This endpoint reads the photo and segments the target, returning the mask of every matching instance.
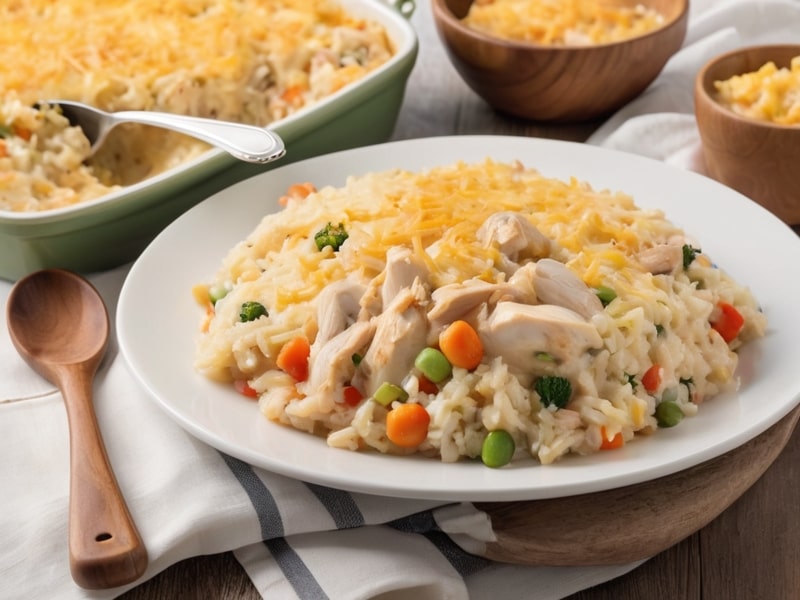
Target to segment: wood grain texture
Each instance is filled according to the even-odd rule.
[[[800,520],[797,509],[800,492],[800,428],[796,428],[784,450],[761,478],[730,507],[707,526],[680,543],[654,557],[635,570],[618,579],[570,596],[569,600],[615,600],[647,598],[664,598],[680,600],[797,600],[800,596]]]
[[[105,354],[109,333],[109,318],[101,296],[88,281],[71,272],[58,269],[36,271],[20,279],[12,289],[7,302],[7,322],[12,343],[31,367],[60,389],[66,407],[70,436],[69,558],[72,576],[76,583],[87,590],[113,588],[135,581],[144,573],[148,562],[147,553],[112,470],[94,411],[93,384],[96,371]]]
[[[779,68],[789,68],[792,58],[800,54],[800,44],[786,45],[753,46],[728,53],[709,62],[698,74],[695,84],[695,110],[706,163],[710,175],[759,203],[790,225],[800,225],[800,170],[797,162],[800,154],[800,128],[796,126],[784,126],[742,117],[720,106],[715,100],[714,82],[757,70],[770,60]]]
[[[682,0],[645,0],[639,3],[663,15],[665,25],[652,32],[616,43],[576,46],[527,44],[477,32],[460,22],[472,3],[468,0],[432,0],[433,17],[454,67],[469,86],[495,108],[514,116],[541,121],[572,122],[598,118],[619,108],[643,91],[657,76],[671,56],[680,48],[686,33],[688,18],[688,3]],[[630,6],[630,2],[618,1],[619,5]]]
[[[197,557],[179,562],[167,570],[119,597],[120,600],[261,600],[261,596],[231,552]]]
[[[681,541],[710,522],[734,502],[757,480],[779,455],[794,431],[800,412],[798,407],[791,414],[757,438],[729,453],[697,466],[657,480],[598,493],[548,500],[526,502],[480,503],[476,505],[489,514],[498,540],[487,546],[486,556],[498,561],[523,564],[542,564],[563,566],[623,564],[649,558]]]

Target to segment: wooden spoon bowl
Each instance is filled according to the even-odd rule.
[[[473,0],[432,0],[433,15],[440,38],[453,65],[463,79],[476,93],[497,110],[519,117],[538,121],[573,122],[595,119],[606,115],[622,106],[642,92],[658,75],[668,60],[680,47],[685,36],[688,19],[688,0],[614,0],[619,5],[628,7],[640,4],[658,11],[664,18],[664,25],[644,35],[614,43],[581,46],[573,45],[559,46],[517,42],[490,36],[470,28],[461,22],[471,6]]]
[[[721,105],[716,99],[715,82],[729,79],[733,76],[756,71],[768,61],[773,61],[778,68],[789,67],[792,58],[800,55],[800,45],[781,45],[752,46],[726,53],[711,60],[698,72],[695,83],[695,112],[707,170],[710,176],[757,202],[790,225],[800,225],[800,125],[782,125],[740,115]]]

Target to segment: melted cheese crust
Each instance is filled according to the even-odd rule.
[[[386,61],[393,52],[381,26],[350,15],[333,2],[305,0],[137,0],[106,0],[98,3],[79,0],[19,0],[0,6],[0,91],[15,90],[26,103],[49,98],[79,99],[109,110],[139,109],[157,110],[265,124],[338,89]]]

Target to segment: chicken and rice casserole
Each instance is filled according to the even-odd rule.
[[[279,212],[265,216],[252,233],[229,252],[215,277],[192,291],[206,310],[196,351],[196,369],[212,379],[226,381],[257,400],[262,413],[275,422],[325,437],[331,447],[396,454],[419,453],[447,462],[480,457],[490,466],[500,466],[525,455],[548,465],[568,453],[585,454],[615,448],[694,414],[705,399],[737,388],[737,348],[765,332],[766,320],[751,292],[734,281],[660,211],[639,209],[628,194],[596,190],[583,181],[549,179],[532,168],[487,160],[473,164],[459,163],[419,172],[395,170],[350,178],[342,188],[292,185]]]
[[[31,0],[0,5],[0,210],[31,211],[67,206],[112,191],[119,185],[129,185],[190,160],[208,150],[207,144],[166,130],[135,125],[122,126],[112,132],[100,153],[82,168],[90,147],[80,132],[48,113],[37,116],[31,107],[45,99],[78,100],[108,111],[151,110],[267,125],[327,97],[385,63],[395,53],[382,24],[354,16],[331,0],[178,0],[166,3],[160,0],[113,0],[96,3],[79,0]],[[53,142],[42,139],[54,134]]]

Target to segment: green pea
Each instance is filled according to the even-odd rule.
[[[481,455],[482,462],[487,466],[493,468],[498,468],[510,463],[515,451],[515,443],[512,436],[506,430],[496,430],[488,433],[482,444]]]
[[[396,400],[404,403],[408,398],[408,393],[402,388],[389,382],[383,382],[373,395],[373,400],[383,406],[388,406]]]
[[[612,288],[605,286],[600,286],[595,290],[596,296],[600,299],[603,306],[606,306],[612,302],[617,296],[616,292]]]
[[[439,383],[451,375],[452,371],[452,366],[442,352],[434,348],[426,347],[417,356],[415,360],[415,366],[426,378],[435,383]]]
[[[656,407],[655,414],[659,427],[666,428],[675,426],[685,417],[680,407],[676,402],[668,401],[661,401]]]

